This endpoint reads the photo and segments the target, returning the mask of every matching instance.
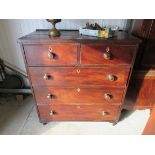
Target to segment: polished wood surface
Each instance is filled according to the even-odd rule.
[[[30,67],[28,68],[31,78],[33,87],[34,86],[38,85],[43,86],[43,85],[52,86],[67,86],[70,85],[68,84],[77,86],[86,85],[99,85],[106,86],[104,85],[113,86],[125,87],[126,86],[129,73],[130,69],[131,68],[127,67],[120,66],[118,70],[118,67],[82,67],[78,66],[76,67],[60,67],[62,68],[56,67]],[[109,76],[110,75],[114,76],[114,80],[112,81],[108,78]],[[49,79],[44,79],[45,74],[46,75],[49,76]]]
[[[124,106],[128,109],[144,109],[149,108],[150,110],[153,106],[155,102],[154,92],[155,80],[155,51],[155,20],[153,19],[137,19],[139,20],[134,20],[131,33],[136,36],[140,38],[142,41],[139,48],[137,55],[135,64],[132,77],[131,76],[131,80],[129,84],[129,88],[127,94]]]
[[[114,45],[106,46],[102,44],[92,45],[83,45],[82,43],[81,48],[81,64],[106,64],[113,65],[122,64],[132,64],[133,54],[135,54],[136,49],[135,46],[130,46],[124,45],[126,46]],[[108,49],[108,53],[110,53],[110,57],[111,58],[107,59],[103,55],[107,53],[107,47]]]
[[[153,70],[143,72],[138,71],[133,73],[133,77],[132,75],[129,85],[129,86],[125,100],[124,108],[127,109],[141,109],[152,108],[155,103],[155,84],[155,71]]]
[[[153,19],[141,19],[137,20],[134,20],[132,27],[131,33],[136,36],[139,37],[142,41],[139,48],[136,60],[135,67],[136,69],[143,70],[155,69],[155,51],[154,53],[155,47],[155,20]]]
[[[117,106],[101,106],[97,105],[93,106],[84,105],[78,106],[74,105],[66,106],[51,106],[39,105],[38,108],[39,113],[41,121],[41,122],[56,121],[76,121],[74,120],[81,121],[110,121],[112,122],[118,119],[118,113],[120,113],[120,108]]]
[[[144,50],[143,57],[141,63],[143,68],[147,68],[151,69],[149,68],[155,69],[155,20],[153,20],[150,26],[151,27],[147,41],[146,46]]]
[[[133,66],[140,40],[124,32],[118,32],[118,36],[107,39],[103,39],[95,37],[85,36],[78,35],[78,31],[62,31],[60,37],[52,38],[48,37],[47,31],[37,31],[19,39],[22,48],[26,66],[34,96],[36,101],[36,105],[39,117],[41,122],[44,123],[51,121],[71,120],[80,121],[80,120],[87,121],[104,121],[117,122],[121,113],[122,106],[132,71]]]
[[[70,88],[46,87],[34,87],[35,95],[36,99],[38,104],[42,104],[61,105],[105,105],[103,104],[108,105],[114,104],[115,105],[119,105],[121,104],[123,99],[124,89],[116,88],[109,88],[105,87],[101,88],[95,87],[80,87]]]
[[[146,40],[149,36],[151,25],[153,21],[152,19],[136,19],[133,21],[132,30],[131,29],[132,33],[133,34],[138,37],[140,37],[140,38],[145,40],[145,38]]]
[[[57,44],[64,43],[76,43],[74,44],[81,43],[99,43],[112,44],[112,45],[115,43],[120,44],[120,42],[123,46],[123,44],[127,45],[136,45],[141,42],[137,37],[134,37],[134,36],[124,32],[118,32],[117,36],[111,38],[105,39],[100,38],[96,37],[82,35],[81,36],[77,30],[61,30],[61,36],[59,37],[49,37],[48,34],[48,30],[38,30],[34,32],[33,32],[18,39],[18,42],[25,45],[36,44],[48,44],[48,43],[52,44],[59,43]]]
[[[32,66],[41,65],[41,66],[48,65],[73,65],[77,64],[77,60],[78,46],[74,45],[33,45],[31,46],[24,46],[25,53],[28,66]]]

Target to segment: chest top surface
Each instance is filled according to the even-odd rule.
[[[114,43],[125,44],[129,44],[134,45],[140,43],[140,40],[137,38],[125,32],[118,32],[117,36],[111,38],[105,39],[96,37],[80,35],[78,31],[76,30],[61,30],[61,36],[59,37],[49,37],[48,34],[48,30],[36,30],[36,31],[22,37],[18,39],[18,42],[24,44],[36,44],[53,43],[58,43],[62,42],[63,43],[96,43]]]

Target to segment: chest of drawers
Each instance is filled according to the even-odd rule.
[[[118,121],[127,89],[135,58],[139,40],[123,32],[118,33],[118,36],[110,39],[99,39],[95,37],[80,36],[77,31],[62,31],[60,37],[56,38],[49,38],[46,31],[37,31],[18,39],[22,49],[26,67],[34,97],[36,101],[36,106],[40,122],[45,123],[52,121],[105,121],[114,122]]]

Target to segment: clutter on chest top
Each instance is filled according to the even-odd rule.
[[[81,26],[79,29],[79,34],[84,35],[92,36],[96,37],[105,38],[109,38],[114,36],[117,35],[117,31],[119,30],[118,26],[114,27],[103,27],[96,23],[94,24],[86,23],[86,26]]]

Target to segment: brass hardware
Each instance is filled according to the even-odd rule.
[[[109,112],[105,111],[103,111],[100,113],[104,116],[110,115],[109,114]]]
[[[105,52],[103,55],[104,59],[109,60],[111,59],[111,53],[109,52]]]
[[[106,47],[106,52],[109,52],[110,50],[110,48],[108,47]]]
[[[110,100],[112,97],[112,95],[107,93],[105,95],[104,93],[104,98],[108,100]]]
[[[80,92],[80,88],[77,88],[77,92]]]
[[[108,46],[106,49],[106,52],[104,53],[103,54],[104,59],[110,60],[111,58],[110,48]]]
[[[50,31],[49,29],[48,35],[51,37],[56,37],[60,36],[60,32],[56,29],[55,24],[61,21],[61,19],[47,19],[47,21],[51,23],[53,26],[53,27]]]
[[[76,107],[79,109],[82,107],[78,106]]]
[[[54,111],[50,111],[50,116],[52,116],[56,114],[56,112]]]
[[[54,59],[56,55],[53,51],[54,50],[50,47],[49,46],[48,58],[50,59]]]
[[[49,50],[48,55],[49,60],[50,59],[54,59],[55,55],[52,51]]]
[[[49,93],[47,96],[47,99],[52,99],[52,94]]]
[[[48,80],[52,77],[49,75],[45,74],[43,77],[44,80]]]
[[[115,81],[116,79],[117,78],[113,75],[111,74],[110,73],[107,77],[109,81]]]
[[[80,73],[80,69],[77,69],[77,73],[79,74]]]
[[[52,52],[53,51],[51,47],[49,47],[49,52]]]

